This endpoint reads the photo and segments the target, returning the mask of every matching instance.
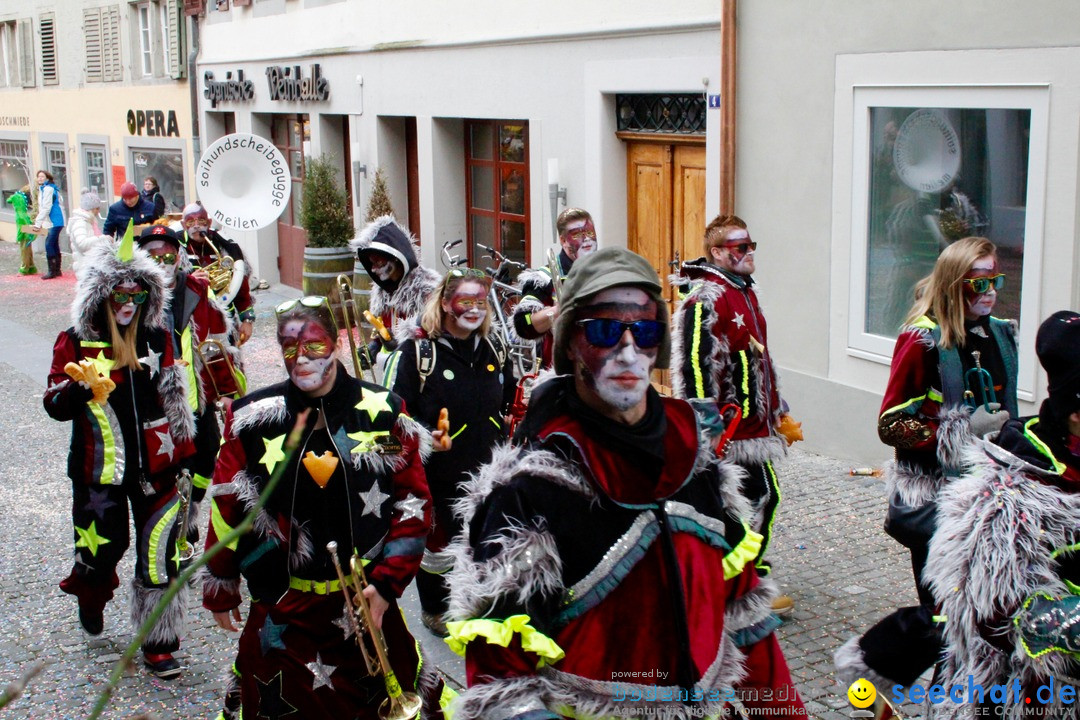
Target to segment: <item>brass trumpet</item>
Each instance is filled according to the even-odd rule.
[[[345,330],[347,334],[355,376],[359,379],[363,379],[364,367],[369,371],[371,383],[377,384],[373,362],[363,337],[351,281],[347,275],[339,274],[336,279],[336,285],[341,305],[341,313]]]
[[[221,253],[211,241],[209,235],[204,233],[203,240],[215,254],[218,259],[202,268],[207,273],[210,286],[214,293],[219,295],[231,285],[235,263],[233,257]]]
[[[992,378],[989,372],[982,367],[980,359],[982,353],[976,350],[971,353],[975,366],[967,371],[964,376],[964,382],[965,388],[963,396],[966,404],[973,409],[977,408],[980,404],[976,398],[976,389],[981,396],[982,404],[987,411],[992,413],[991,404],[996,404],[997,400]]]
[[[419,717],[422,701],[418,695],[402,689],[390,664],[384,634],[375,627],[369,603],[363,592],[368,585],[360,556],[354,553],[350,562],[352,573],[349,579],[344,576],[337,553],[337,543],[332,541],[325,546],[331,557],[343,593],[347,616],[356,641],[362,653],[369,675],[373,676],[382,675],[388,696],[379,707],[379,715],[382,720],[414,720]]]

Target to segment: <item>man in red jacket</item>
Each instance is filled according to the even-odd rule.
[[[774,464],[785,455],[787,446],[802,436],[779,395],[777,374],[768,347],[766,322],[759,303],[754,279],[756,242],[752,241],[744,221],[733,215],[717,216],[705,229],[705,257],[683,263],[677,282],[691,288],[676,312],[673,344],[675,359],[672,365],[672,379],[675,396],[691,399],[715,399],[722,405],[732,402],[742,410],[742,419],[726,451],[726,456],[748,472],[743,489],[754,509],[754,529],[765,537],[756,560],[759,574],[769,574],[770,566],[764,559],[780,497],[780,488]],[[773,608],[779,615],[792,611],[794,603],[787,595],[777,597]]]

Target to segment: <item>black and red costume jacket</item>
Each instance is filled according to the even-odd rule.
[[[308,590],[315,584],[336,584],[337,577],[326,547],[330,540],[337,542],[341,566],[347,568],[354,548],[367,562],[366,577],[388,601],[400,596],[419,568],[431,519],[431,502],[421,460],[430,450],[430,434],[406,415],[402,401],[388,390],[352,378],[339,363],[334,388],[322,398],[308,398],[289,381],[265,388],[233,402],[226,415],[225,438],[210,489],[211,516],[207,548],[237,525],[254,505],[279,463],[284,462],[284,442],[302,410],[311,407],[299,449],[290,458],[278,487],[257,515],[253,529],[210,561],[203,591],[205,608],[219,613],[240,605],[239,578],[243,573],[254,600],[274,603],[289,588]],[[329,452],[336,460],[324,486],[318,485],[302,458],[310,452],[317,458]],[[320,415],[325,417],[325,427],[315,429]]]
[[[650,392],[647,417],[626,435],[583,409],[568,378],[555,378],[540,387],[526,422],[536,423],[525,448],[503,446],[477,474],[459,508],[466,530],[451,546],[456,561],[450,576],[450,646],[465,657],[469,688],[460,698],[456,718],[546,718],[618,715],[632,707],[636,715],[648,708],[666,717],[683,718],[718,715],[736,695],[749,707],[783,707],[785,715],[806,715],[773,632],[780,622],[770,611],[776,584],[758,577],[752,564],[762,538],[747,527],[748,504],[739,493],[739,474],[716,457],[689,404]]]
[[[220,235],[217,231],[208,229],[205,234],[221,253],[244,263],[244,276],[235,297],[230,299],[228,303],[230,310],[234,310],[238,319],[242,322],[255,319],[254,300],[251,295],[249,278],[251,269],[247,264],[239,244]],[[183,235],[184,250],[187,254],[193,269],[204,268],[219,259],[206,242],[192,240],[185,231]]]
[[[541,359],[541,369],[551,368],[553,361],[553,332],[540,334],[532,327],[532,314],[542,309],[555,305],[554,285],[550,267],[545,266],[540,268],[527,270],[519,274],[518,281],[521,287],[521,298],[514,309],[512,326],[515,334],[522,339],[536,341],[538,345],[538,354]],[[565,279],[574,262],[562,249],[558,257],[560,279]]]
[[[741,464],[763,463],[783,458],[787,445],[774,429],[785,407],[779,395],[777,374],[768,349],[767,328],[752,278],[726,271],[700,258],[683,263],[680,273],[671,280],[680,287],[689,286],[689,292],[676,311],[673,323],[672,384],[676,397],[715,399],[720,406],[730,403],[742,408],[742,419],[735,431],[726,456]]]

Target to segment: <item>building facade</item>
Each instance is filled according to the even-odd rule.
[[[37,185],[33,178],[41,168],[51,172],[56,179],[66,213],[78,205],[81,189],[94,189],[102,199],[102,210],[117,198],[121,184],[131,180],[141,189],[145,176],[157,179],[169,211],[179,211],[192,195],[191,108],[187,85],[187,23],[180,0],[150,0],[106,3],[83,1],[32,0],[26,3],[5,3],[0,9],[0,56],[0,190],[4,200],[25,184]],[[10,206],[0,202],[0,237],[11,241],[16,233]]]

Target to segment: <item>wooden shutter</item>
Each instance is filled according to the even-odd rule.
[[[186,52],[185,24],[179,0],[163,0],[165,4],[165,9],[167,21],[167,30],[169,67],[165,69],[167,74],[174,79],[183,79],[186,75],[186,67],[187,63]]]
[[[19,65],[22,87],[33,87],[37,84],[34,64],[34,44],[32,19],[18,20]]]
[[[41,45],[42,71],[43,85],[55,85],[59,83],[58,76],[55,25],[55,17],[53,13],[41,14],[39,26]]]
[[[87,82],[103,82],[103,75],[102,29],[101,22],[101,10],[97,8],[83,10],[83,33],[85,41],[85,70]]]
[[[120,11],[116,6],[102,8],[101,20],[102,54],[102,79],[106,82],[118,82],[122,80],[121,34]]]

